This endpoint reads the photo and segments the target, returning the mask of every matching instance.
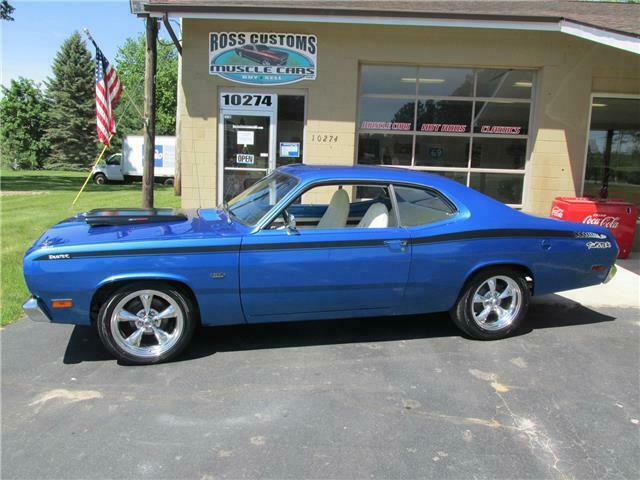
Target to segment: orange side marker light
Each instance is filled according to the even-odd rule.
[[[63,299],[59,300],[52,300],[52,307],[55,308],[69,308],[73,306],[73,301],[70,299]]]

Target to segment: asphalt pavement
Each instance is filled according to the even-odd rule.
[[[199,331],[191,348],[173,363],[147,367],[124,367],[109,357],[90,328],[34,323],[23,319],[1,330],[2,364],[2,478],[141,478],[233,479],[238,478],[302,479],[405,478],[533,478],[575,479],[638,478],[640,471],[640,321],[638,308],[588,308],[553,294],[533,301],[526,327],[516,337],[494,342],[472,341],[461,336],[445,314],[414,317],[365,319],[213,328]]]

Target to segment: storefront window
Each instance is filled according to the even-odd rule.
[[[278,107],[276,157],[276,166],[278,167],[293,163],[301,163],[303,156],[304,117],[305,107],[305,97],[301,95],[278,95]]]
[[[411,165],[412,151],[412,139],[410,136],[379,134],[361,134],[358,155],[358,163],[362,164],[377,165],[394,165],[407,166]]]
[[[477,97],[500,98],[507,98],[530,99],[533,83],[533,72],[524,70],[510,70],[482,69],[477,71]]]
[[[419,136],[416,138],[415,163],[416,166],[447,167],[455,167],[466,168],[470,142],[470,137],[438,136]],[[466,184],[466,174],[463,174],[465,179]]]
[[[361,67],[361,93],[364,95],[382,95],[386,94],[415,96],[415,85],[417,73],[417,67],[393,66],[365,65]]]
[[[361,130],[378,130],[409,131],[413,130],[414,114],[415,102],[398,99],[362,97],[360,104],[360,120],[359,124]]]
[[[473,70],[469,69],[435,68],[419,68],[418,87],[418,96],[437,96],[472,97],[473,93],[474,75]]]
[[[362,65],[361,70],[358,123],[358,163],[367,164],[403,165],[440,174],[465,184],[514,206],[521,206],[528,140],[534,72],[522,70],[370,65]]]
[[[625,98],[593,97],[584,186],[584,195],[599,197],[604,194],[611,198],[619,198],[640,205],[640,98]]]
[[[517,103],[477,102],[474,126],[474,133],[485,134],[526,135],[528,131],[530,103]]]
[[[518,204],[522,202],[523,176],[518,174],[480,173],[471,172],[470,177],[470,181],[469,186],[507,204]]]
[[[430,100],[418,100],[418,118],[417,123],[419,131],[426,132],[432,131],[439,127],[438,131],[443,132],[443,126],[447,126],[444,131],[451,133],[464,133],[469,131],[472,112],[472,102],[466,101]]]

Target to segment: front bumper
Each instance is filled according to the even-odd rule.
[[[23,309],[28,318],[36,322],[51,322],[51,319],[40,306],[39,300],[33,296],[27,299],[23,305]]]

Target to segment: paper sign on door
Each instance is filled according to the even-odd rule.
[[[237,144],[240,145],[254,145],[254,131],[250,130],[238,130],[237,133]]]

